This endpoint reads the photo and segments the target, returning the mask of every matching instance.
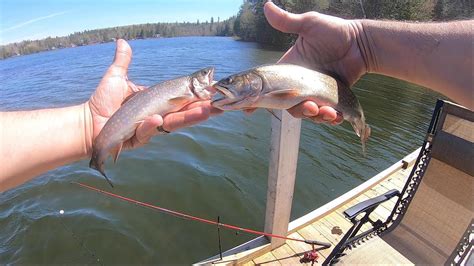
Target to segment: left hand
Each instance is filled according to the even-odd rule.
[[[133,93],[145,89],[145,87],[136,85],[128,80],[127,74],[129,65],[132,57],[132,49],[126,41],[118,39],[117,44],[114,61],[107,71],[86,105],[86,109],[90,110],[89,128],[91,132],[89,135],[90,140],[86,140],[89,146],[88,151],[90,152],[93,141],[97,136],[108,120],[120,107],[125,99]],[[154,115],[147,118],[139,124],[134,135],[128,140],[124,142],[124,148],[134,148],[147,143],[151,137],[158,135],[157,127],[161,126],[168,131],[174,131],[184,127],[190,126],[206,120],[212,115],[219,114],[223,112],[210,106],[210,101],[199,101],[188,105],[178,112],[167,114],[164,119],[159,115]]]

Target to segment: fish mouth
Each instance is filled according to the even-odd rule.
[[[224,86],[219,84],[219,81],[218,83],[213,86],[212,86],[216,91],[213,96],[211,102],[212,106],[225,111],[237,110],[241,110],[244,106],[242,106],[242,102],[246,101],[245,97],[239,96],[235,96],[230,89]]]
[[[219,109],[224,110],[233,110],[232,106],[236,103],[240,102],[239,101],[233,93],[227,88],[221,85],[217,84],[213,85],[213,87],[215,89],[215,93],[212,98],[211,105]]]
[[[230,91],[229,89],[218,84],[214,84],[213,87],[216,91],[216,93],[213,98],[212,101],[212,103],[219,101],[221,101],[227,99],[234,99],[235,97]]]

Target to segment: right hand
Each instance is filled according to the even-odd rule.
[[[85,119],[89,125],[85,128],[92,129],[91,134],[84,133],[88,153],[92,152],[92,143],[108,120],[120,107],[125,99],[133,93],[145,89],[145,87],[136,85],[127,79],[128,68],[131,62],[132,54],[132,50],[129,44],[124,40],[118,39],[117,44],[114,61],[107,71],[88,102],[86,102],[86,111],[90,111],[90,115],[91,119]],[[199,101],[189,104],[179,111],[168,114],[164,117],[156,114],[148,117],[138,125],[134,135],[124,143],[124,148],[130,149],[144,145],[154,136],[158,135],[157,127],[160,126],[169,131],[173,131],[205,121],[211,116],[224,112],[211,106],[209,99],[205,101]]]
[[[290,13],[280,8],[271,2],[267,2],[264,7],[264,13],[270,25],[276,29],[286,33],[293,33],[299,35],[296,42],[282,57],[278,62],[296,64],[325,73],[331,73],[336,75],[344,83],[348,86],[352,86],[359,78],[367,72],[367,68],[357,41],[358,35],[362,29],[356,21],[347,20],[314,12],[310,12],[302,14],[296,14]],[[329,106],[319,106],[315,103],[311,101],[306,101],[293,107],[288,110],[294,117],[300,118],[307,117],[316,122],[327,122],[333,124],[340,124],[343,120],[342,116]]]

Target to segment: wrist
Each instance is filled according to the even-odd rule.
[[[82,127],[83,135],[82,133],[83,141],[83,147],[84,157],[89,156],[90,156],[92,152],[93,136],[93,122],[91,110],[90,108],[89,101],[86,102],[82,104],[81,103],[82,117],[82,121],[83,129]]]
[[[375,73],[379,72],[379,64],[377,56],[377,48],[371,34],[371,28],[370,26],[372,21],[368,20],[352,20],[351,23],[354,30],[356,34],[356,41],[359,48],[360,53],[365,65],[366,73]]]

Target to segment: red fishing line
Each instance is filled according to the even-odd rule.
[[[250,229],[240,227],[228,224],[222,223],[194,216],[182,213],[164,208],[147,203],[112,193],[112,192],[105,191],[98,188],[87,185],[82,183],[76,182],[71,182],[85,188],[116,198],[142,206],[157,210],[180,217],[184,218],[214,225],[217,225],[234,230],[241,231],[249,233],[258,235],[262,235],[289,240],[301,242],[308,242],[305,240],[299,239],[282,236]]]
[[[71,182],[85,188],[94,191],[116,198],[139,205],[145,207],[146,207],[179,217],[196,221],[209,224],[220,226],[233,230],[240,231],[248,233],[257,235],[261,235],[288,240],[306,243],[312,245],[312,250],[305,253],[303,259],[302,257],[302,262],[314,262],[318,257],[314,245],[319,245],[324,247],[322,249],[330,248],[331,244],[312,240],[307,240],[288,237],[283,236],[259,231],[240,227],[233,225],[222,223],[218,221],[214,221],[190,215],[176,211],[171,210],[140,201],[119,195],[90,186],[82,183],[76,182]]]

